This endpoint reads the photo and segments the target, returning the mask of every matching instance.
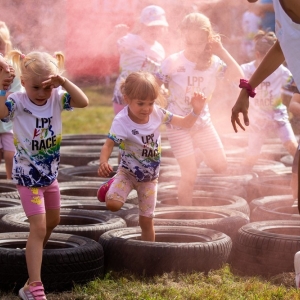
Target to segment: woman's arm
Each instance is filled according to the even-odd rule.
[[[278,41],[270,48],[270,49],[267,53],[258,67],[251,77],[249,81],[250,86],[254,89],[265,79],[277,69],[284,61],[284,56]],[[236,133],[238,124],[244,131],[245,129],[241,122],[239,118],[239,113],[243,113],[243,120],[245,125],[249,126],[248,110],[249,106],[249,96],[246,90],[242,89],[235,104],[232,109],[231,122]]]
[[[108,177],[112,171],[113,170],[111,166],[112,165],[109,165],[108,161],[112,152],[115,142],[109,138],[107,138],[101,150],[100,157],[100,164],[98,170],[98,175],[101,177]]]

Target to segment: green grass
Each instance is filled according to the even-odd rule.
[[[139,278],[129,274],[125,274],[107,273],[104,279],[97,279],[83,286],[76,285],[73,291],[56,294],[52,293],[47,295],[48,300],[128,300],[174,300],[243,300],[293,300],[300,299],[300,290],[294,289],[294,279],[293,274],[288,273],[277,276],[268,281],[257,277],[240,277],[233,274],[228,265],[224,265],[220,270],[211,271],[207,276],[202,273],[182,274],[169,273],[152,278]],[[19,299],[11,294],[0,294],[1,299],[10,300]]]

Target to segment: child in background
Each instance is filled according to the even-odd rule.
[[[0,121],[0,164],[3,157],[5,164],[7,180],[12,178],[12,171],[13,159],[15,151],[15,146],[14,146],[12,126],[13,126],[11,121],[7,123]],[[5,22],[0,21],[0,51],[4,56],[12,49],[12,45],[9,30],[5,23]],[[17,78],[15,78],[12,84],[7,92],[6,97],[13,92],[20,91],[21,87],[20,80]]]
[[[192,111],[191,102],[194,92],[202,92],[208,100],[210,100],[217,84],[219,79],[228,80],[227,86],[242,76],[242,70],[238,64],[223,46],[220,39],[220,36],[213,31],[210,21],[206,16],[200,13],[192,13],[185,16],[180,27],[185,46],[184,50],[178,53],[171,55],[163,61],[160,74],[160,80],[167,85],[169,92],[168,105],[167,109],[173,113],[183,116],[187,115]],[[182,128],[174,124],[167,126],[167,134],[174,155],[177,160],[181,170],[181,176],[178,188],[178,201],[179,205],[192,205],[192,194],[197,171],[197,167],[195,150],[199,148],[203,155],[205,163],[216,172],[220,173],[225,171],[227,167],[227,161],[223,146],[219,137],[211,121],[208,104],[206,104],[195,124],[192,128],[188,129]]]
[[[24,287],[20,289],[19,296],[23,299],[46,299],[41,279],[41,269],[43,250],[53,229],[60,223],[60,192],[57,180],[58,169],[60,157],[60,147],[62,135],[62,128],[61,111],[66,110],[72,110],[72,107],[84,107],[88,105],[88,98],[79,88],[70,81],[60,75],[64,65],[64,57],[62,53],[56,52],[54,57],[46,52],[32,52],[26,55],[17,50],[13,50],[8,54],[26,92],[11,93],[6,101],[2,85],[0,93],[0,119],[5,122],[11,120],[13,121],[13,128],[16,151],[13,164],[13,178],[19,192],[23,208],[30,224],[30,230],[26,247],[26,259],[29,277]],[[0,77],[3,78],[7,75],[1,70]]]
[[[108,164],[108,160],[114,147],[115,143],[119,144],[121,155],[121,161],[116,175],[106,183],[100,187],[97,198],[101,201],[106,201],[106,205],[109,210],[114,211],[120,210],[126,200],[128,195],[132,189],[136,189],[138,194],[139,204],[139,222],[142,232],[141,240],[148,241],[155,241],[155,236],[153,220],[157,194],[157,183],[159,171],[161,152],[161,141],[160,130],[161,124],[171,124],[182,127],[191,127],[198,118],[205,103],[205,99],[203,94],[195,91],[190,99],[192,108],[189,114],[184,117],[173,114],[159,106],[164,99],[161,93],[160,87],[153,75],[147,72],[133,72],[127,77],[125,82],[120,87],[127,105],[114,119],[108,137],[101,151],[100,158],[100,165],[98,171],[98,175],[104,177],[108,177],[113,168]]]
[[[120,87],[122,82],[131,72],[138,71],[147,71],[153,73],[157,72],[160,65],[165,56],[165,52],[163,46],[156,40],[163,35],[167,28],[168,24],[165,15],[165,11],[160,7],[155,5],[151,5],[144,8],[141,13],[139,21],[138,28],[136,33],[128,33],[128,27],[123,24],[116,25],[114,31],[107,39],[104,43],[102,54],[112,55],[116,49],[115,45],[117,42],[120,59],[120,73],[116,82],[112,101],[115,114],[124,108],[123,97]]]
[[[250,105],[251,109],[249,115],[253,121],[249,129],[248,150],[246,158],[243,164],[246,170],[250,170],[256,162],[259,157],[262,145],[267,137],[274,133],[280,138],[283,145],[289,153],[294,157],[298,144],[291,125],[289,119],[287,108],[282,102],[282,93],[284,93],[283,87],[286,88],[293,83],[292,73],[285,67],[281,65],[257,87],[255,98],[250,101]],[[274,32],[269,32],[259,31],[254,38],[255,44],[255,60],[249,63],[241,65],[246,79],[249,79],[255,71],[268,51],[275,43],[277,39]]]

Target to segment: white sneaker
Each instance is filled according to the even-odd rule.
[[[295,254],[294,258],[294,262],[295,276],[295,280],[296,288],[300,288],[300,251],[299,251]]]

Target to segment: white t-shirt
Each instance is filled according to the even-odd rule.
[[[9,116],[2,120],[4,121],[13,120],[14,143],[16,148],[13,164],[13,180],[19,185],[35,187],[47,186],[51,184],[57,177],[60,158],[60,148],[62,136],[62,125],[61,114],[62,110],[73,110],[70,106],[70,95],[65,91],[60,88],[53,89],[51,96],[44,106],[38,106],[30,101],[26,93],[21,92],[17,92],[10,95],[5,103],[9,111]]]
[[[147,43],[138,35],[130,33],[118,40],[118,47],[120,55],[120,74],[116,82],[114,90],[113,101],[122,105],[123,97],[120,91],[120,87],[122,80],[126,78],[131,72],[142,71],[147,71],[154,74],[159,70],[160,65],[162,61],[165,57],[165,52],[163,47],[160,43],[156,41],[151,45]]]
[[[132,121],[128,115],[128,105],[115,116],[108,137],[118,144],[120,149],[121,157],[120,167],[121,167],[135,175],[136,180],[139,182],[144,182],[153,180],[157,178],[159,174],[159,169],[161,154],[161,139],[160,128],[161,124],[166,124],[170,122],[173,116],[173,114],[155,105],[153,111],[149,117],[149,122],[145,124],[138,124]]]
[[[225,63],[217,56],[212,56],[211,66],[204,70],[195,70],[196,63],[190,61],[184,56],[184,52],[182,51],[169,56],[169,57],[164,60],[161,66],[161,70],[159,76],[162,81],[168,85],[170,95],[168,98],[168,105],[167,109],[173,113],[184,116],[192,112],[191,99],[195,92],[203,92],[207,99],[210,100],[215,89],[216,85],[216,81],[218,77],[223,77],[226,69]],[[207,104],[206,104],[195,124],[202,126],[205,126],[211,122],[209,109]]]
[[[278,68],[268,77],[256,88],[256,94],[255,98],[251,98],[249,103],[251,107],[249,114],[250,118],[260,122],[267,123],[267,121],[273,120],[283,122],[289,122],[287,110],[286,106],[282,102],[282,93],[286,92],[281,88],[286,87],[293,83],[293,78],[291,72],[285,67],[282,65]],[[243,69],[246,79],[250,78],[256,69],[254,61],[246,64],[242,64],[241,67]]]
[[[293,75],[295,82],[297,86],[298,90],[300,90],[300,58],[299,54],[300,44],[300,24],[293,22],[289,16],[285,12],[281,6],[279,0],[274,0],[273,2],[275,14],[275,27],[276,35],[278,39],[286,61],[288,66]]]

